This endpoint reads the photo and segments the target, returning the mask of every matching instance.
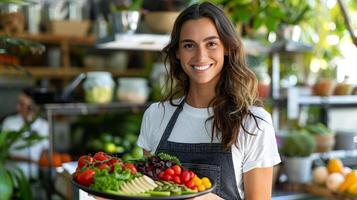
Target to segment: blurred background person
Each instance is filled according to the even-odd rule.
[[[47,120],[40,117],[39,114],[39,109],[36,101],[34,88],[25,88],[18,96],[16,107],[17,114],[8,116],[4,119],[2,127],[2,131],[20,131],[26,124],[29,125],[29,129],[23,133],[21,138],[37,133],[41,137],[45,138],[36,143],[31,145],[27,142],[22,139],[18,140],[10,151],[10,164],[14,164],[21,169],[24,173],[29,179],[33,179],[38,177],[38,161],[43,151],[48,149],[48,142],[49,126]],[[28,145],[30,147],[19,149],[15,148],[24,145]]]

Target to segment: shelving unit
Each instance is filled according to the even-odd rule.
[[[101,70],[97,68],[91,67],[72,67],[68,68],[64,67],[52,68],[44,66],[39,67],[33,66],[29,67],[25,66],[18,67],[0,66],[0,74],[8,76],[28,76],[32,77],[36,79],[43,78],[57,78],[59,79],[75,77],[81,73],[85,73],[85,72]],[[141,69],[131,69],[124,71],[118,71],[104,68],[105,71],[110,72],[113,76],[117,77],[126,76],[145,76],[145,71]]]
[[[70,57],[70,49],[75,45],[84,47],[86,48],[91,47],[95,48],[96,40],[93,36],[80,37],[74,36],[66,36],[46,34],[20,34],[11,36],[15,38],[28,40],[35,41],[42,43],[54,45],[58,45],[60,49],[61,57],[61,66],[57,67],[41,66],[0,66],[0,75],[19,76],[29,76],[35,78],[35,79],[48,78],[66,79],[74,77],[84,72],[102,70],[106,71],[111,72],[113,76],[117,77],[126,76],[144,76],[146,72],[142,69],[131,69],[124,71],[120,71],[112,69],[104,68],[97,68],[89,66],[81,67],[71,66]],[[0,35],[4,35],[2,32]]]
[[[117,34],[117,35],[100,40],[96,42],[96,47],[100,49],[121,50],[133,50],[154,51],[161,51],[168,43],[170,39],[170,35],[164,34]],[[256,41],[248,39],[242,39],[246,54],[255,55],[262,53],[268,53],[270,50],[270,48]]]
[[[327,109],[334,107],[357,107],[357,95],[330,96],[323,97],[321,96],[314,96],[309,94],[304,94],[300,91],[307,90],[302,88],[297,87],[293,87],[288,89],[286,101],[287,101],[287,114],[289,119],[294,119],[298,118],[300,107],[307,106],[319,106],[323,111],[324,115],[321,120],[324,124],[328,124],[328,114]]]
[[[275,42],[270,48],[270,50],[272,66],[271,79],[272,79],[271,86],[272,90],[271,92],[271,96],[273,100],[273,104],[272,117],[274,126],[276,130],[280,130],[280,125],[279,123],[280,119],[280,115],[279,110],[282,106],[286,105],[285,101],[286,103],[287,98],[282,96],[281,94],[280,81],[280,64],[281,54],[284,53],[300,53],[309,52],[312,48],[311,46],[301,43],[288,40],[281,40],[283,41]]]

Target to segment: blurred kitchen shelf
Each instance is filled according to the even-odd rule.
[[[318,106],[324,109],[335,107],[357,107],[357,95],[350,95],[328,96],[317,96],[311,95],[311,91],[307,88],[296,87],[292,87],[287,90],[287,97],[285,98],[287,102],[287,114],[289,119],[295,119],[299,117],[300,107],[305,106]]]
[[[12,35],[9,37],[15,38],[28,40],[46,43],[57,43],[57,44],[61,43],[70,42],[72,46],[73,45],[83,45],[90,46],[94,45],[95,41],[95,37],[93,36],[77,37],[79,36],[65,36],[61,35],[45,34],[33,34],[23,33],[21,34]],[[4,36],[5,35],[4,33],[0,33],[0,35]]]
[[[156,51],[160,51],[167,45],[170,40],[170,35],[166,34],[148,34],[138,33],[136,34],[117,34],[114,36],[109,36],[109,37],[97,40],[96,45],[97,49],[125,50],[137,50]],[[266,53],[270,52],[270,48],[267,46],[260,43],[260,42],[244,38],[242,40],[246,53],[252,55],[257,55],[260,53]]]
[[[151,104],[149,103],[148,103],[139,104],[135,103],[113,102],[109,103],[102,104],[90,103],[61,103],[45,104],[44,108],[45,108],[48,118],[52,118],[53,115],[82,115],[93,114],[113,112],[124,111],[130,111],[134,113],[141,112],[139,111],[143,111]]]
[[[80,67],[73,67],[67,68],[63,67],[53,68],[47,66],[39,67],[33,67],[11,66],[0,66],[0,75],[13,76],[23,76],[37,78],[57,78],[59,79],[75,77],[81,73],[92,71],[106,71],[111,73],[115,77],[141,76],[145,76],[145,72],[144,69],[131,69],[123,71],[114,70],[106,68]]]

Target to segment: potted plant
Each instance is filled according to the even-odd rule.
[[[324,152],[331,151],[333,148],[335,144],[335,133],[330,129],[328,127],[321,123],[318,123],[314,124],[310,124],[305,126],[304,129],[310,133],[314,137],[316,144],[316,152]]]
[[[32,122],[28,122],[18,131],[6,131],[0,132],[0,189],[1,199],[7,200],[10,199],[18,199],[31,200],[32,198],[31,187],[29,182],[21,170],[15,166],[8,164],[10,149],[16,148],[18,150],[25,148],[27,148],[43,139],[45,139],[35,132],[31,134],[23,134],[29,131],[29,128]],[[24,142],[23,145],[16,145],[16,142],[20,141],[20,140]]]
[[[287,135],[283,137],[283,143],[280,151],[283,156],[283,160],[284,170],[288,178],[288,182],[293,183],[301,183],[308,182],[311,178],[311,174],[312,158],[311,154],[314,152],[316,144],[314,138],[309,134],[305,132],[296,130],[291,130]]]
[[[110,15],[112,26],[112,30],[113,34],[118,33],[127,33],[131,34],[135,33],[136,29],[137,29],[141,14],[140,11],[142,4],[142,0],[113,0],[110,4]]]

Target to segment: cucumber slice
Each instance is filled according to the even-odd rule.
[[[170,196],[171,193],[168,191],[150,191],[146,192],[148,193],[152,196]]]

